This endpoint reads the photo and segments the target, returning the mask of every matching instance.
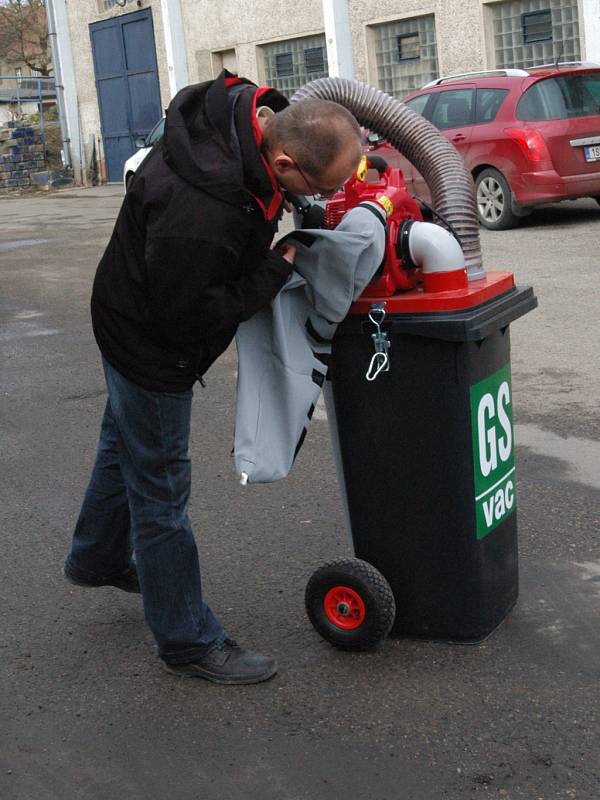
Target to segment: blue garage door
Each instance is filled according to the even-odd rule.
[[[162,114],[151,8],[117,17],[90,25],[90,30],[108,181],[121,181],[124,162],[135,152],[135,138],[149,133]]]

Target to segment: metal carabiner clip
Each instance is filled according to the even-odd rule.
[[[366,380],[370,382],[374,381],[382,371],[389,371],[389,360],[387,353],[377,352],[373,355],[366,374]]]
[[[385,319],[386,314],[385,309],[385,303],[374,303],[371,307],[369,314],[369,320],[376,326],[376,332],[370,335],[374,345],[375,352],[370,362],[366,375],[366,380],[370,382],[375,380],[382,371],[389,372],[390,364],[389,351],[391,347],[391,343],[387,334],[380,329]]]

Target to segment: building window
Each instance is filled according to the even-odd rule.
[[[521,14],[521,23],[523,34],[523,39],[525,43],[530,43],[542,41],[547,41],[552,39],[552,14],[550,10],[533,12]]]
[[[494,40],[497,68],[528,67],[543,64],[553,63],[558,59],[562,61],[575,61],[580,59],[579,25],[577,0],[511,0],[511,2],[494,3],[490,6],[494,22]]]
[[[234,47],[233,49],[219,51],[215,51],[211,54],[212,68],[212,74],[217,77],[224,68],[236,76],[238,72],[237,55]]]
[[[419,34],[417,33],[410,33],[397,36],[398,52],[399,60],[402,61],[420,59]]]
[[[266,83],[290,98],[298,88],[315,79],[328,76],[328,69],[325,38],[324,34],[278,42],[262,46],[264,58]]]
[[[421,87],[426,83],[439,76],[438,69],[435,23],[433,15],[401,20],[373,27],[378,87],[400,99],[410,92]]]
[[[275,74],[277,78],[281,78],[293,76],[294,70],[292,53],[283,53],[275,55]]]
[[[304,51],[305,69],[308,74],[321,73],[325,71],[325,47],[319,47],[317,48],[310,48]]]

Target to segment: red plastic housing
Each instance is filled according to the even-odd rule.
[[[427,291],[421,286],[414,289],[386,297],[382,296],[378,298],[364,294],[351,306],[350,314],[368,314],[371,309],[372,303],[378,300],[385,302],[385,309],[387,314],[444,312],[461,310],[475,307],[507,292],[515,287],[514,274],[510,272],[487,272],[484,278],[475,281],[469,282],[467,288],[444,291]]]
[[[404,207],[394,211],[387,221],[387,231],[383,269],[380,275],[369,284],[361,296],[351,307],[350,314],[368,314],[374,301],[385,301],[387,313],[422,313],[455,311],[474,307],[490,300],[514,288],[514,275],[509,272],[490,272],[480,279],[465,284],[465,270],[426,274],[425,279],[420,268],[406,268],[397,254],[396,246],[400,229],[406,219],[422,220],[422,215],[418,204],[407,191],[401,169],[392,169],[389,164],[376,181],[362,180],[356,175],[349,179],[341,192],[336,193],[325,207],[325,227],[331,229],[336,228],[346,212],[365,201],[375,200],[376,195],[391,186],[401,189],[405,195]]]
[[[382,274],[369,284],[363,293],[362,297],[389,297],[400,291],[405,291],[416,287],[421,278],[421,269],[406,268],[396,252],[396,245],[400,228],[406,219],[423,220],[419,205],[407,192],[401,170],[387,166],[385,171],[381,172],[377,181],[361,180],[356,174],[346,182],[343,191],[336,193],[326,206],[325,213],[325,228],[334,229],[338,225],[345,213],[363,202],[375,200],[376,195],[386,190],[389,185],[403,190],[405,203],[402,208],[394,211],[387,221],[388,230]]]

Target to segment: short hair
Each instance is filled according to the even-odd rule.
[[[270,118],[265,138],[268,146],[280,146],[292,152],[289,153],[306,172],[316,178],[320,177],[338,156],[345,146],[355,139],[359,147],[361,140],[361,129],[355,118],[346,108],[332,101],[310,98],[294,102]]]

